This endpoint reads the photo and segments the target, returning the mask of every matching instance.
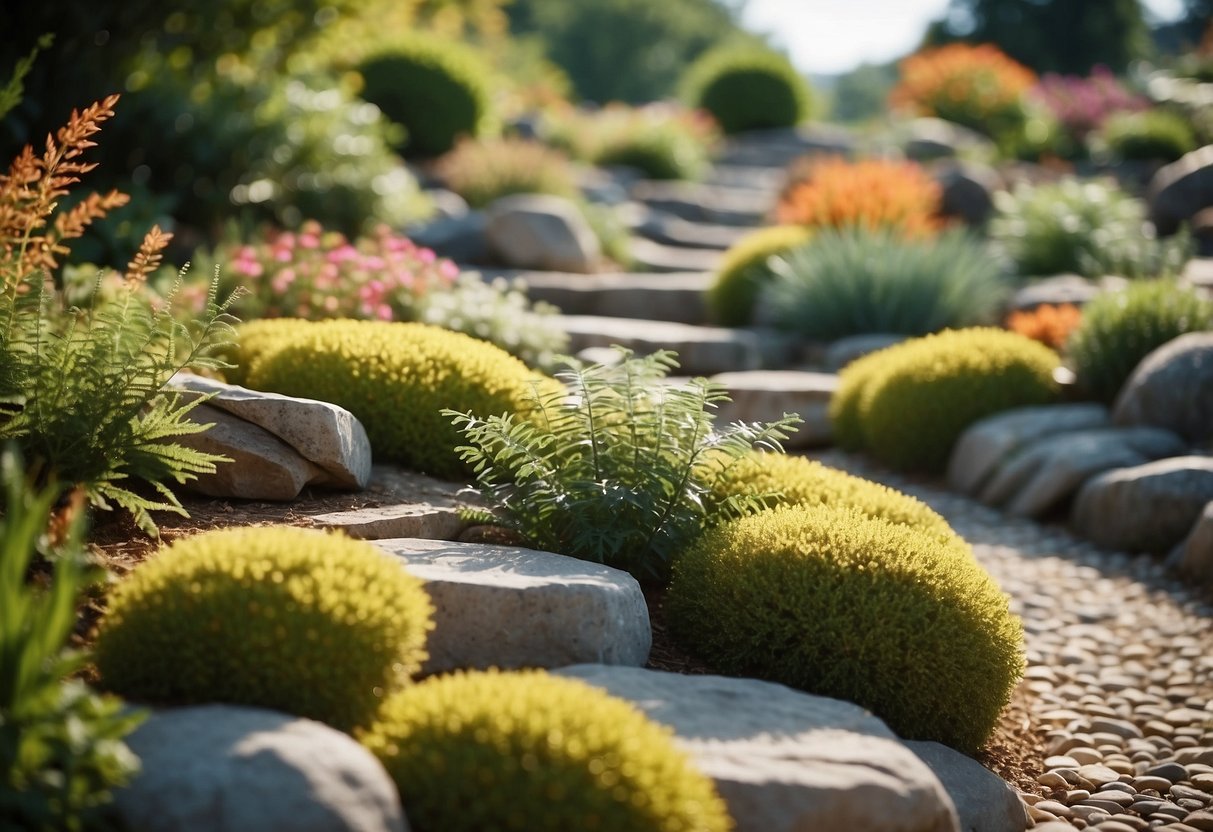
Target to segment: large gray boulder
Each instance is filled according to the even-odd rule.
[[[1189,153],[1158,171],[1151,180],[1148,191],[1150,218],[1160,234],[1171,234],[1178,230],[1180,225],[1205,208],[1213,206],[1213,145],[1207,145]]]
[[[581,679],[633,704],[654,720],[673,728],[677,743],[688,752],[698,767],[714,781],[736,823],[736,832],[817,832],[821,830],[881,830],[885,832],[953,832],[960,828],[952,802],[936,777],[880,720],[853,703],[811,695],[769,682],[714,676],[692,676],[641,669],[583,665],[557,670],[558,674]]]
[[[1076,430],[1103,427],[1109,422],[1106,408],[1093,404],[1053,405],[1018,408],[1002,412],[978,421],[965,430],[952,451],[947,472],[947,483],[955,490],[968,494],[977,494],[1006,458],[1029,442],[1043,436]]]
[[[131,784],[115,793],[115,805],[127,828],[141,832],[199,832],[206,829],[227,832],[404,832],[408,828],[394,784],[376,758],[351,737],[320,723],[268,710],[227,705],[208,705],[154,712],[127,739],[128,746],[141,759],[142,771]]]
[[[950,796],[957,810],[962,832],[1023,832],[1028,822],[1024,806],[1013,788],[1005,781],[971,758],[937,742],[921,741],[907,741],[903,743],[932,770]]]
[[[994,169],[988,166],[969,162],[943,163],[937,166],[932,175],[942,189],[940,213],[947,217],[957,218],[969,226],[980,226],[988,219],[993,209],[993,194],[1003,186],[1002,180]]]
[[[1176,570],[1182,575],[1197,584],[1213,584],[1213,502],[1208,502],[1184,541],[1172,552],[1168,559],[1168,565]]]
[[[1213,332],[1193,332],[1178,337],[1151,352],[1139,364],[1121,390],[1112,412],[1113,422],[1124,425],[1148,425],[1171,430],[1193,443],[1205,443],[1213,439]]]
[[[584,662],[641,666],[647,661],[652,639],[647,606],[638,583],[630,574],[607,566],[557,554],[507,546],[412,539],[376,540],[380,549],[404,559],[407,571],[422,579],[435,606],[434,627],[427,642],[429,657],[422,670],[428,674],[460,669],[555,667]]]
[[[1213,458],[1201,456],[1184,456],[1165,459],[1133,467],[1109,471],[1088,481],[1079,492],[1072,514],[1072,521],[1079,533],[1105,547],[1122,550],[1166,553],[1184,538],[1213,496]]]
[[[520,194],[499,198],[486,209],[487,223],[484,231],[491,251],[510,267],[582,273],[594,272],[603,255],[598,238],[575,203],[562,197],[536,194]]]

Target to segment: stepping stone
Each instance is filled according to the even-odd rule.
[[[856,149],[856,139],[850,131],[842,127],[818,124],[802,127],[750,131],[730,137],[722,153],[718,155],[717,164],[731,166],[784,167],[802,156],[822,155],[852,157]]]
[[[659,272],[713,271],[717,268],[722,258],[722,251],[715,248],[694,248],[669,246],[642,238],[634,238],[630,245],[630,252],[634,266],[638,271]]]
[[[677,744],[687,751],[701,771],[712,778],[736,823],[736,832],[793,832],[797,830],[879,829],[885,832],[956,832],[960,829],[953,804],[936,776],[880,720],[853,703],[802,693],[781,685],[754,680],[705,675],[686,675],[641,669],[583,665],[558,669],[557,674],[580,679],[634,704],[650,718],[673,729]]]
[[[787,169],[782,166],[769,166],[716,164],[711,170],[704,180],[705,184],[725,187],[750,189],[764,192],[770,195],[773,200],[787,183]]]
[[[570,351],[576,353],[588,347],[607,347],[618,344],[643,355],[662,349],[677,351],[682,374],[691,376],[750,370],[786,363],[793,353],[795,338],[772,330],[754,329],[736,329],[690,325],[661,321],[595,316],[567,315],[557,319],[570,338]]]
[[[454,540],[471,524],[461,518],[457,508],[431,505],[424,503],[406,503],[393,505],[365,508],[315,515],[310,518],[316,527],[339,530],[356,539],[375,540],[398,538],[420,538],[434,540]]]
[[[430,656],[423,668],[425,675],[460,669],[555,667],[584,662],[643,666],[652,644],[647,605],[637,581],[628,573],[603,565],[556,554],[515,547],[409,539],[376,540],[382,551],[404,558],[406,570],[424,581],[435,607],[435,626],[426,645]]]
[[[727,250],[748,234],[752,233],[752,229],[688,221],[675,216],[656,211],[647,211],[645,216],[632,230],[638,234],[654,242],[669,246],[722,251]]]
[[[350,736],[317,722],[265,709],[220,704],[155,711],[125,739],[142,764],[140,772],[129,785],[115,792],[115,806],[126,827],[144,832],[192,832],[205,829],[243,832],[404,832],[408,829],[396,787],[377,759]]]
[[[706,185],[698,183],[671,181],[643,180],[632,186],[631,197],[652,209],[674,215],[685,220],[735,226],[754,226],[763,224],[773,205],[767,194],[749,189]]]
[[[690,324],[699,324],[707,321],[707,312],[703,297],[713,280],[713,275],[703,272],[656,274],[634,273],[583,275],[543,272],[513,272],[510,278],[524,285],[528,298],[553,304],[566,314],[662,320]]]
[[[800,415],[804,422],[783,444],[789,449],[798,449],[831,444],[832,428],[828,413],[830,400],[839,385],[836,374],[791,370],[785,371],[761,370],[756,371],[719,374],[711,378],[727,387],[732,401],[720,403],[716,414],[718,422],[770,422],[790,412]]]

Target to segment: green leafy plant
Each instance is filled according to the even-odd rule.
[[[788,253],[805,244],[812,238],[813,231],[802,225],[782,225],[751,232],[731,246],[723,257],[705,297],[712,319],[720,324],[728,326],[745,326],[751,323],[755,304],[762,288],[774,275],[771,266],[772,258]]]
[[[463,672],[431,678],[386,700],[378,722],[359,738],[383,763],[409,808],[409,824],[420,832],[476,832],[507,829],[540,832],[592,829],[606,832],[726,832],[734,825],[710,778],[697,770],[685,752],[676,747],[671,730],[649,719],[634,706],[582,681],[536,671],[502,672]]]
[[[452,150],[437,161],[434,171],[448,188],[461,196],[474,208],[482,208],[504,196],[523,193],[550,194],[572,198],[578,193],[568,158],[561,152],[536,141],[514,138],[459,141]]]
[[[1105,150],[1115,158],[1126,160],[1156,160],[1170,162],[1178,159],[1198,146],[1197,139],[1189,120],[1171,110],[1153,109],[1140,112],[1113,115],[1094,138],[1095,146]]]
[[[808,116],[810,97],[808,84],[786,57],[763,47],[755,46],[734,47],[727,46],[707,52],[689,67],[683,80],[684,95],[691,105],[705,110],[712,115],[726,134],[755,129],[793,127]]]
[[[1112,292],[1099,296],[1083,308],[1082,320],[1067,342],[1066,353],[1074,368],[1079,385],[1085,393],[1101,401],[1112,402],[1140,361],[1156,348],[1185,333],[1213,329],[1213,304],[1192,289],[1164,280],[1133,283],[1122,292]]]
[[[347,731],[370,722],[385,695],[408,683],[426,657],[425,642],[432,625],[433,606],[421,583],[395,559],[369,544],[335,533],[281,526],[260,526],[213,531],[178,540],[135,569],[111,594],[107,613],[98,631],[95,659],[105,687],[128,696],[165,703],[233,702],[271,708],[315,719]]]
[[[48,527],[48,518],[62,491],[57,485],[35,491],[26,483],[20,457],[9,448],[0,457],[5,502],[0,521],[0,827],[35,832],[81,832],[119,828],[110,808],[112,790],[125,784],[138,769],[138,761],[121,740],[142,720],[142,714],[125,708],[118,698],[95,693],[74,677],[88,662],[88,654],[65,647],[75,625],[76,604],[81,593],[100,576],[84,565],[80,543],[81,511],[74,513],[75,521],[58,530],[61,535],[48,586],[40,589],[28,580],[37,547]]]
[[[534,547],[623,568],[642,580],[665,580],[674,554],[706,526],[757,507],[765,495],[731,494],[720,500],[711,500],[713,482],[728,475],[733,464],[755,447],[774,449],[800,419],[790,415],[769,424],[739,422],[725,427],[714,426],[711,410],[727,396],[721,385],[699,378],[682,385],[667,385],[662,380],[677,364],[673,354],[664,350],[640,358],[619,347],[620,363],[610,366],[565,359],[571,368],[556,374],[567,389],[532,392],[530,413],[522,420],[512,413],[486,416],[444,409],[470,444],[459,447],[461,458],[476,472],[478,484],[494,513],[488,518],[518,532]]]
[[[665,604],[672,630],[677,638],[723,673],[764,678],[822,695],[853,701],[873,711],[904,739],[936,740],[971,754],[990,736],[1023,671],[1023,624],[1009,611],[1007,598],[958,537],[947,543],[927,530],[868,516],[847,506],[787,506],[729,522],[709,531],[679,556]]]
[[[811,339],[828,340],[864,333],[923,335],[946,328],[994,322],[1007,291],[998,262],[987,254],[983,244],[961,230],[948,231],[933,239],[908,239],[890,229],[822,229],[809,243],[773,261],[774,279],[765,286],[778,325]]]

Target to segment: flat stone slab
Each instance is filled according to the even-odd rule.
[[[556,670],[559,675],[578,678],[632,703],[654,720],[673,729],[678,744],[688,752],[701,771],[713,779],[734,818],[737,832],[816,832],[820,830],[881,830],[885,832],[956,832],[960,829],[955,809],[938,779],[879,719],[853,703],[806,694],[781,685],[749,679],[677,674],[643,669],[582,665]]]
[[[732,401],[721,403],[716,413],[718,421],[728,423],[737,421],[754,422],[770,422],[790,412],[800,416],[805,421],[784,443],[786,448],[797,449],[831,444],[833,434],[828,412],[830,400],[839,385],[836,374],[793,370],[784,371],[761,370],[757,371],[718,374],[710,379],[726,386]]]
[[[321,528],[339,530],[356,539],[377,540],[406,537],[436,540],[455,540],[470,524],[460,517],[459,509],[452,507],[431,505],[427,503],[403,503],[315,515],[311,517],[313,524]]]
[[[616,344],[629,348],[642,355],[661,349],[670,349],[677,352],[682,374],[691,376],[753,370],[786,362],[794,349],[794,339],[772,330],[738,329],[690,325],[672,322],[599,316],[567,315],[557,319],[570,337],[570,351],[576,353],[588,347],[608,347]]]
[[[706,184],[749,189],[765,192],[775,198],[787,182],[787,171],[785,166],[770,166],[715,164],[704,180]]]
[[[648,211],[642,221],[634,227],[633,231],[650,240],[667,246],[722,251],[727,250],[753,230],[748,228],[690,221],[658,211]],[[777,194],[773,191],[769,197],[773,204]]]
[[[643,180],[632,185],[630,196],[653,209],[673,215],[685,220],[735,226],[753,226],[762,224],[773,205],[768,194],[750,189],[716,186],[688,182]]]
[[[641,666],[647,661],[652,639],[647,606],[638,583],[628,573],[606,566],[561,555],[516,547],[410,539],[376,540],[378,548],[404,559],[407,571],[423,580],[435,606],[435,626],[426,645],[430,655],[422,673],[431,674],[460,669],[555,667],[584,662]]]
[[[639,271],[657,272],[661,273],[695,271],[711,271],[717,268],[723,257],[722,249],[715,248],[698,248],[666,245],[643,238],[634,238],[630,245],[630,252],[635,268]]]
[[[717,164],[729,166],[785,167],[794,160],[807,155],[823,155],[851,157],[855,153],[857,141],[854,134],[846,128],[835,125],[816,124],[794,128],[780,128],[750,131],[730,136],[722,153],[718,155]]]
[[[713,282],[713,276],[706,272],[648,273],[628,273],[585,275],[544,272],[512,272],[507,278],[525,287],[528,298],[553,304],[566,314],[645,319],[691,324],[704,323],[709,319],[703,295]]]

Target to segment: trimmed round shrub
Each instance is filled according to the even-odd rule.
[[[560,831],[591,828],[600,832],[725,832],[733,825],[713,785],[674,744],[671,730],[648,719],[634,706],[584,682],[535,671],[503,673],[489,670],[434,677],[385,701],[379,721],[360,738],[381,761],[398,786],[412,827],[420,832],[483,832],[491,830]]]
[[[708,290],[706,300],[711,316],[717,323],[727,326],[744,326],[750,323],[760,290],[774,275],[769,265],[771,258],[786,254],[808,243],[813,233],[803,226],[785,225],[761,229],[748,234],[733,245],[724,255],[712,285]]]
[[[948,545],[926,530],[870,517],[853,508],[786,506],[724,524],[708,532],[675,561],[674,576],[665,602],[673,634],[722,673],[768,679],[817,694],[853,701],[873,711],[903,738],[935,740],[971,754],[989,737],[1022,672],[1022,625],[1009,611],[1007,598],[959,540]]]
[[[905,342],[878,353],[880,357],[865,384],[859,404],[859,420],[865,447],[881,460],[895,468],[942,471],[955,442],[967,427],[979,419],[1008,409],[1051,402],[1059,395],[1053,374],[1061,362],[1056,352],[1024,336],[991,327],[948,331]]]
[[[867,384],[884,362],[880,355],[886,350],[877,350],[852,361],[843,368],[839,375],[839,385],[831,397],[829,405],[829,417],[831,422],[834,443],[843,450],[858,451],[864,449],[865,441],[860,416],[860,407]]]
[[[318,720],[346,731],[370,722],[386,694],[405,686],[426,657],[425,644],[434,609],[421,581],[408,573],[399,561],[365,542],[315,530],[261,526],[207,532],[176,541],[133,571],[112,593],[97,638],[95,658],[104,686],[131,699],[174,704],[228,702],[269,708]]]
[[[364,80],[363,98],[379,107],[383,114],[406,129],[407,137],[404,147],[407,156],[432,157],[450,151],[460,136],[475,138],[487,132],[491,125],[489,70],[472,51],[460,44],[426,35],[402,38],[365,59],[358,68]]]
[[[1066,351],[1076,373],[1078,384],[1085,393],[1103,402],[1111,403],[1141,360],[1155,349],[1185,333],[1213,328],[1213,305],[1190,288],[1180,286],[1172,281],[1147,281],[1130,284],[1124,291],[1103,294],[1084,306],[1081,321],[1068,342]]]
[[[1113,156],[1126,160],[1152,160],[1175,161],[1198,146],[1197,138],[1189,121],[1180,115],[1171,111],[1154,109],[1141,112],[1113,115],[1102,128],[1097,141],[1104,145]]]
[[[470,336],[419,323],[337,320],[312,322],[284,319],[259,321],[240,327],[239,383],[252,388],[331,402],[349,410],[365,425],[376,459],[396,462],[416,470],[454,480],[465,479],[469,471],[454,449],[464,443],[462,435],[441,412],[445,408],[484,415],[529,412],[532,383],[556,385],[555,380],[542,376],[500,348]]]
[[[857,509],[867,516],[883,518],[889,522],[914,526],[945,541],[953,541],[959,538],[946,520],[921,501],[884,485],[831,468],[809,458],[778,453],[755,451],[740,459],[728,470],[728,474],[713,482],[712,497],[719,501],[734,495],[762,495],[778,493],[783,496],[763,500],[768,509],[783,505],[846,507]]]
[[[793,127],[809,116],[810,95],[808,84],[787,58],[773,51],[757,47],[727,47],[706,53],[687,70],[684,83],[688,102],[693,106],[704,109],[716,119],[724,133],[731,134],[755,129]]]

